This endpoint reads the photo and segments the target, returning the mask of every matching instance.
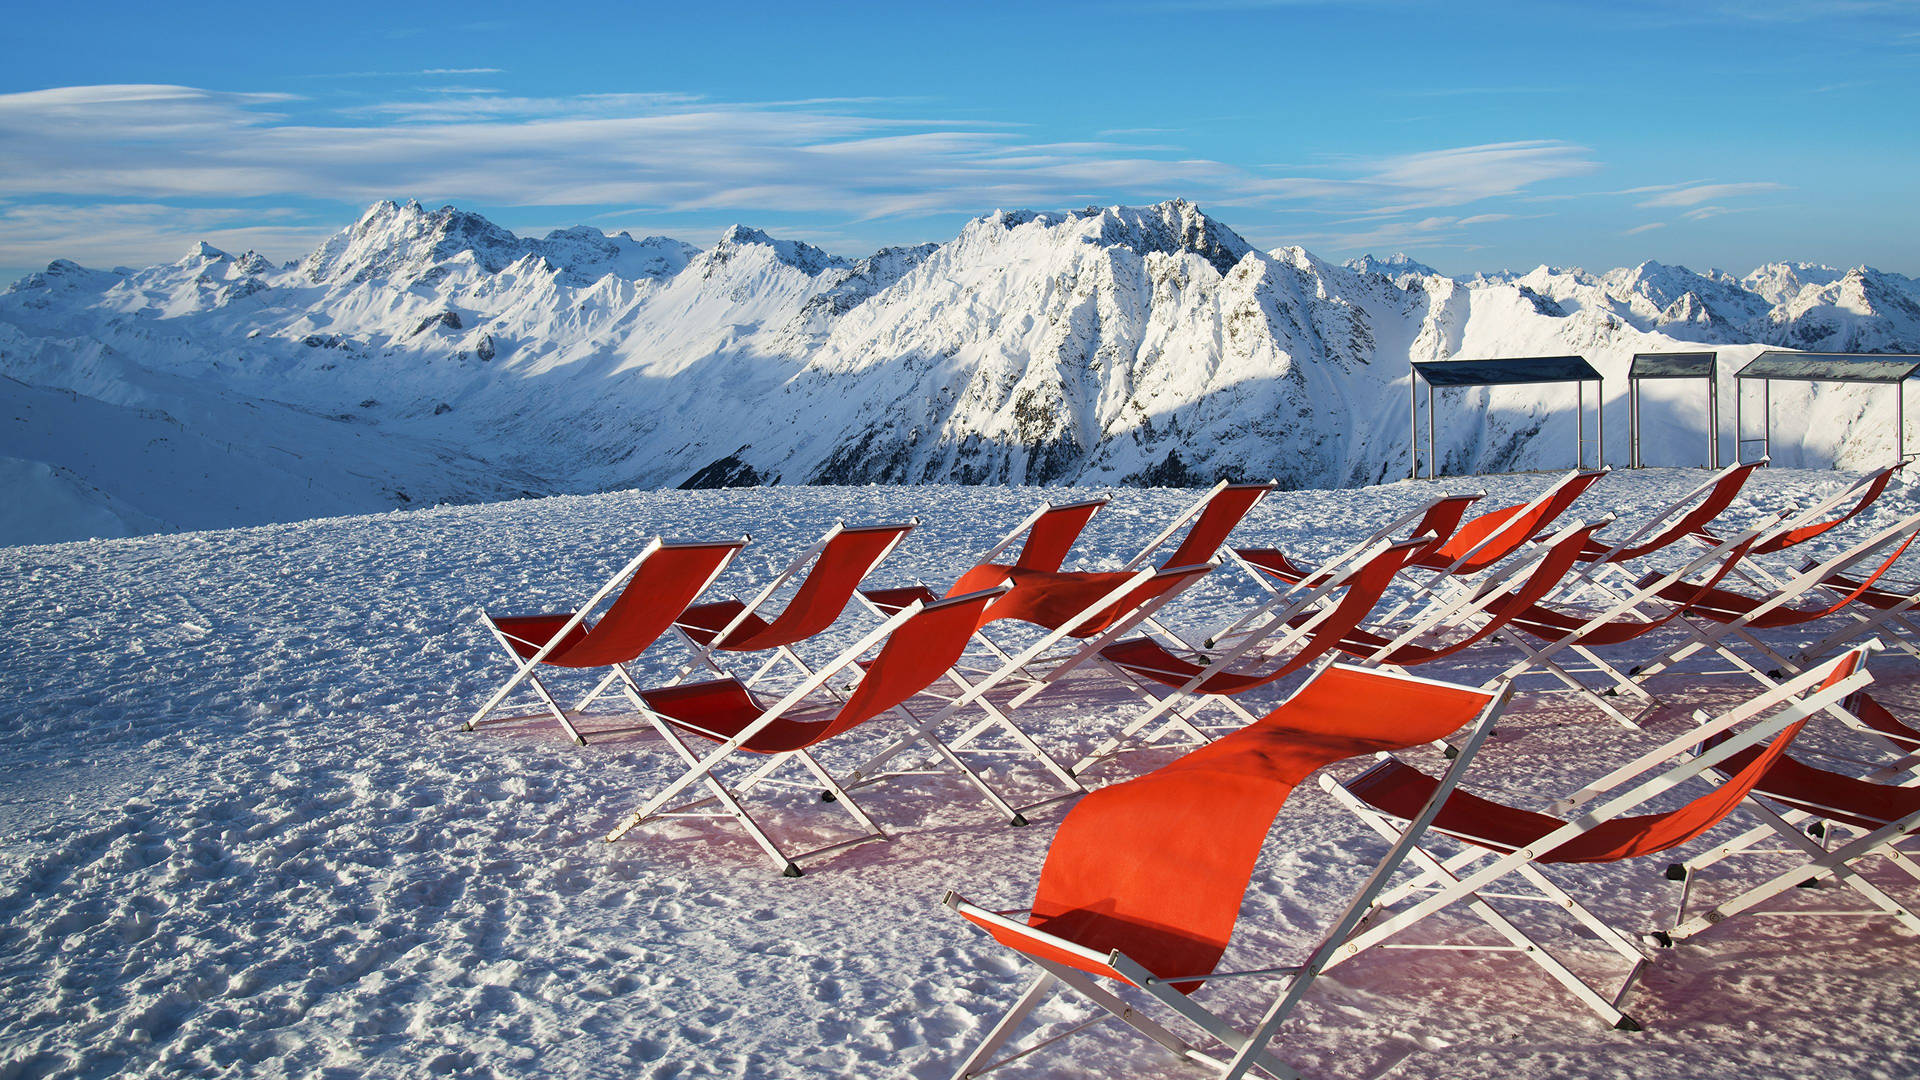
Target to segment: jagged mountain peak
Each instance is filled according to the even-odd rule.
[[[427,212],[416,200],[402,204],[384,199],[375,203],[351,226],[325,241],[301,265],[309,279],[317,283],[355,284],[382,276],[405,283],[416,281],[435,266],[469,253],[478,270],[495,275],[527,253],[526,243],[482,216],[448,205]]]
[[[1092,238],[1105,245],[1123,246],[1143,255],[1153,253],[1175,254],[1188,253],[1200,255],[1224,275],[1254,248],[1245,239],[1186,199],[1176,198],[1145,206],[1090,207],[1065,217],[1068,224],[1092,222],[1098,227]]]
[[[1413,259],[1403,252],[1396,252],[1385,259],[1378,259],[1370,253],[1347,261],[1342,265],[1357,273],[1370,273],[1394,279],[1410,274],[1420,276],[1444,276],[1432,267]]]
[[[734,223],[706,255],[713,264],[720,265],[730,261],[744,248],[761,247],[768,248],[779,261],[810,276],[815,276],[829,269],[849,269],[854,265],[848,260],[801,241],[776,239],[763,230]]]
[[[187,253],[176,265],[182,265],[207,261],[224,261],[233,258],[228,253],[211,245],[205,241],[197,241],[190,248]]]

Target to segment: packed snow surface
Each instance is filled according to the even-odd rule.
[[[745,594],[836,521],[923,520],[875,580],[947,582],[1040,499],[1094,493],[980,486],[787,488],[601,494],[0,551],[0,606],[16,636],[1,673],[0,1076],[945,1077],[1020,988],[1023,966],[939,905],[949,887],[993,908],[1027,903],[1062,806],[1010,829],[945,773],[870,788],[864,802],[894,837],[817,860],[801,879],[780,878],[736,828],[715,822],[650,825],[611,845],[600,836],[676,770],[656,737],[634,734],[572,746],[549,723],[461,733],[460,722],[507,672],[476,613],[562,609],[582,599],[650,537],[754,537],[721,586]],[[1320,981],[1275,1048],[1312,1077],[1910,1076],[1920,1071],[1920,942],[1878,921],[1747,918],[1658,958],[1629,1003],[1648,1031],[1611,1032],[1520,959],[1453,952],[1376,952]],[[1293,962],[1381,847],[1308,783],[1279,814],[1224,968]],[[1475,770],[1475,785],[1517,798],[1565,791],[1646,743],[1565,697],[1527,694]],[[1365,490],[1280,492],[1254,511],[1234,539],[1320,556],[1435,493],[1436,485],[1402,483]],[[1182,1078],[1196,1073],[1111,1024],[1054,1045],[1006,1070],[1012,1076]],[[1069,566],[1116,566],[1197,492],[1105,488],[1114,503],[1091,524]],[[1044,695],[1024,715],[1051,746],[1084,747],[1132,706],[1128,693],[1096,674]],[[1653,926],[1674,899],[1656,861],[1571,874],[1582,896],[1633,930]],[[1568,516],[1636,515],[1667,503],[1704,474],[1658,470],[1610,477]],[[1249,603],[1254,587],[1223,569],[1166,611],[1174,627],[1203,634]],[[1813,498],[1846,476],[1763,469],[1730,519]],[[1744,698],[1750,688],[1715,676],[1655,682],[1674,709]],[[1920,712],[1915,665],[1883,653],[1873,665],[1896,712]],[[772,817],[785,830],[838,829],[838,810],[802,797]],[[1548,479],[1525,476],[1440,482],[1441,489],[1490,488],[1492,503],[1521,501]],[[1212,1004],[1246,1020],[1258,1012],[1258,979],[1209,988]],[[1897,487],[1847,537],[1916,509],[1914,494]],[[681,655],[661,648],[634,667],[643,682],[664,680]],[[884,722],[825,753],[839,763],[886,734]],[[1473,681],[1507,656],[1498,650],[1443,673]],[[1107,774],[1115,779],[1167,758],[1154,750]],[[872,625],[849,613],[835,639]],[[1655,718],[1655,734],[1678,730],[1671,711]]]

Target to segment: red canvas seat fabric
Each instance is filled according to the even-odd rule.
[[[1829,519],[1788,527],[1762,539],[1754,548],[1754,554],[1766,555],[1789,548],[1813,539],[1853,519],[1872,505],[1881,495],[1900,466],[1891,466],[1870,474],[1857,486],[1861,491],[1861,496],[1850,509]],[[1696,530],[1696,535],[1710,543],[1720,543],[1719,539],[1703,527]]]
[[[710,581],[718,568],[743,546],[737,542],[718,543],[680,543],[663,545],[644,561],[603,616],[588,629],[584,622],[542,660],[549,665],[576,668],[600,667],[632,660],[673,625],[674,620]],[[575,614],[567,613],[517,617],[496,617],[492,622],[508,634],[521,657],[532,658]]]
[[[1863,692],[1855,696],[1851,703],[1853,714],[1870,728],[1903,750],[1910,753],[1920,749],[1920,731],[1902,722],[1869,694]]]
[[[1698,504],[1674,522],[1648,540],[1614,551],[1613,546],[1600,539],[1592,542],[1581,552],[1581,561],[1590,562],[1604,559],[1609,562],[1624,562],[1661,550],[1689,535],[1704,535],[1705,526],[1727,509],[1738,495],[1754,471],[1767,463],[1763,459],[1734,467],[1724,472],[1708,490]]]
[[[1328,669],[1262,720],[1142,777],[1094,791],[1082,799],[1062,822],[1048,853],[1028,925],[1103,954],[1119,949],[1162,978],[1212,973],[1228,943],[1257,857],[1275,816],[1295,786],[1314,770],[1344,758],[1432,742],[1472,722],[1492,702],[1494,694],[1336,665]],[[1006,946],[1104,976],[1114,972],[1084,958],[974,920]]]
[[[826,543],[804,581],[781,613],[770,621],[752,612],[721,640],[718,636],[746,607],[736,599],[690,607],[677,621],[677,625],[700,645],[735,652],[760,651],[793,644],[823,632],[837,620],[862,579],[912,525],[847,527]]]
[[[1260,674],[1218,671],[1190,690],[1195,693],[1235,695],[1279,681],[1324,656],[1372,611],[1395,576],[1420,555],[1427,545],[1418,542],[1393,545],[1379,552],[1346,580],[1340,603],[1315,626],[1311,637],[1278,668]],[[1145,637],[1130,639],[1101,650],[1102,658],[1136,675],[1176,688],[1187,688],[1206,667],[1173,653],[1158,641]]]
[[[1773,597],[1755,598],[1729,590],[1712,588],[1683,601],[1675,597],[1689,587],[1678,584],[1660,591],[1661,598],[1684,604],[1687,614],[1722,623],[1740,622],[1747,626],[1763,629],[1797,626],[1830,616],[1866,594],[1904,553],[1920,532],[1911,532],[1866,579],[1858,581],[1851,590],[1829,605],[1809,608],[1795,608],[1782,605],[1760,610],[1773,602]]]
[[[1559,485],[1549,497],[1534,504],[1523,504],[1490,511],[1462,524],[1446,541],[1424,556],[1417,565],[1443,571],[1450,568],[1457,574],[1477,573],[1503,560],[1518,550],[1569,508],[1576,499],[1607,473],[1598,470],[1574,474]]]
[[[1610,819],[1535,857],[1541,863],[1606,863],[1666,851],[1699,837],[1724,819],[1778,760],[1806,722],[1802,719],[1787,727],[1763,749],[1755,747],[1746,764],[1727,783],[1713,788],[1674,810]],[[1429,827],[1500,853],[1514,852],[1535,843],[1567,824],[1560,818],[1512,807],[1462,789],[1452,792]],[[1348,790],[1377,810],[1399,817],[1411,817],[1423,807],[1439,782],[1397,760],[1390,760],[1347,785]]]
[[[1752,790],[1796,810],[1870,831],[1920,811],[1920,788],[1884,784],[1817,768],[1788,755],[1770,764]],[[1758,750],[1751,748],[1736,753],[1716,768],[1723,773],[1743,771],[1754,763]]]
[[[985,612],[984,622],[1014,619],[1057,630],[1137,575],[1123,572],[1052,572],[984,563],[967,572],[953,589],[972,591],[1010,583],[1012,588]],[[1141,606],[1187,580],[1210,571],[1210,564],[1166,569],[1138,588],[1111,603],[1069,632],[1070,637],[1083,638],[1099,635]]]

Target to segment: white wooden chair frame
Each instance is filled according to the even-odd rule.
[[[888,837],[837,779],[806,749],[764,755],[733,784],[724,783],[715,771],[740,753],[744,744],[777,720],[801,711],[807,698],[823,690],[837,676],[851,669],[858,673],[857,662],[924,609],[917,600],[846,648],[839,656],[810,673],[807,679],[773,704],[764,707],[755,720],[730,737],[713,736],[720,744],[703,755],[695,751],[682,727],[647,706],[638,692],[634,695],[641,712],[686,766],[686,771],[624,819],[605,838],[615,842],[645,822],[666,818],[731,818],[739,824],[785,876],[800,876],[799,860]],[[760,785],[800,787],[824,793],[823,801],[838,803],[864,830],[859,836],[794,853],[785,851],[743,805],[741,797]],[[997,810],[1007,806],[997,792],[900,704],[888,710],[909,725],[912,740],[924,743],[959,773]],[[770,778],[788,763],[798,763],[812,776],[812,782],[797,784]],[[668,805],[698,783],[709,795],[678,807]],[[699,809],[709,803],[718,803],[719,810]]]
[[[1759,695],[1700,728],[1684,733],[1549,807],[1548,813],[1580,811],[1578,816],[1519,851],[1502,854],[1460,838],[1465,849],[1445,859],[1416,844],[1408,861],[1420,872],[1416,878],[1381,894],[1365,926],[1335,949],[1326,966],[1341,964],[1374,947],[1515,952],[1532,962],[1608,1024],[1627,1031],[1641,1026],[1619,1007],[1650,959],[1639,943],[1605,921],[1548,878],[1536,860],[1614,818],[1693,780],[1739,751],[1768,741],[1787,727],[1843,699],[1872,681],[1861,663],[1851,675],[1826,688],[1818,686],[1845,656]],[[1581,926],[1630,965],[1625,975],[1609,993],[1575,974],[1560,958],[1501,914],[1490,900],[1531,901],[1565,910]],[[1504,940],[1496,945],[1388,943],[1408,928],[1460,902]],[[1402,841],[1412,830],[1359,799],[1346,786],[1323,775],[1320,786],[1387,840]],[[1490,888],[1508,876],[1520,876],[1534,893],[1493,892]],[[1701,754],[1690,751],[1702,738],[1728,733],[1726,740]],[[1422,892],[1425,897],[1396,912],[1392,907]],[[1607,799],[1601,796],[1631,782],[1627,790]]]
[[[694,661],[681,675],[689,674],[694,666],[703,667],[716,674],[730,677],[733,673],[721,663],[717,654],[723,652],[726,639],[813,563],[835,537],[848,529],[844,521],[837,521],[818,541],[798,554],[783,570],[749,600],[745,601],[741,611],[715,634],[710,643],[703,644],[681,627],[676,626],[676,632],[694,656]],[[789,645],[783,645],[770,650],[771,654],[743,683],[749,687],[756,686],[784,661],[794,666],[803,676],[811,674],[812,669]],[[905,522],[903,530],[867,567],[868,574],[889,556],[920,521],[916,516]]]
[[[618,681],[632,700],[637,686],[623,664],[612,664],[608,673],[571,709],[563,709],[538,676],[539,666],[611,596],[627,582],[649,558],[669,544],[657,535],[644,546],[642,551],[610,577],[568,620],[549,640],[543,643],[527,642],[538,646],[532,656],[523,658],[512,642],[518,639],[501,628],[484,610],[479,617],[516,669],[512,677],[496,690],[464,724],[462,730],[473,731],[486,724],[507,724],[551,715],[574,742],[583,746],[587,741],[572,721]],[[541,701],[546,712],[500,717],[489,717],[522,682],[528,685]],[[696,596],[710,587],[738,553],[738,548],[724,559],[702,585]],[[737,543],[743,548],[751,539],[743,535]]]
[[[1074,990],[1106,1014],[1093,1021],[1118,1020],[1183,1059],[1205,1067],[1222,1080],[1237,1080],[1258,1071],[1283,1080],[1298,1080],[1300,1074],[1266,1049],[1279,1028],[1297,1009],[1311,986],[1372,908],[1376,898],[1405,859],[1416,849],[1420,836],[1477,753],[1512,695],[1507,687],[1499,689],[1459,742],[1459,751],[1424,810],[1372,870],[1360,890],[1300,964],[1160,978],[1120,950],[1104,954],[1034,928],[1009,916],[1020,913],[988,911],[950,891],[944,900],[948,907],[1012,935],[1067,952],[1108,970],[1099,976],[1025,953],[1020,956],[1040,969],[1039,975],[954,1072],[954,1080],[971,1080],[1022,1058],[1089,1025],[1080,1025],[992,1061],[1034,1009],[1060,984]],[[1247,1032],[1175,988],[1181,984],[1253,977],[1279,977],[1283,980],[1257,1023]],[[1197,1047],[1098,982],[1099,977],[1133,988],[1195,1027],[1220,1048],[1208,1050]],[[1394,673],[1392,677],[1427,683],[1433,681]]]

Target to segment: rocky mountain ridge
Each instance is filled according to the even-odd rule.
[[[1615,377],[1633,352],[1710,345],[1738,361],[1770,345],[1837,351],[1920,351],[1920,282],[1879,271],[1774,263],[1742,277],[1651,263],[1599,274],[1552,268],[1455,280],[1401,255],[1333,265],[1296,246],[1262,252],[1190,202],[996,213],[972,220],[949,242],[887,249],[856,261],[739,225],[710,247],[579,227],[524,239],[468,211],[382,201],[303,259],[282,266],[200,245],[172,265],[98,272],[61,260],[0,293],[0,390],[16,418],[0,435],[0,465],[33,491],[45,531],[0,525],[0,538],[55,538],[83,530],[211,527],[417,504],[617,488],[770,483],[1200,484],[1222,476],[1272,476],[1293,487],[1342,486],[1405,475],[1407,361],[1579,351]],[[1559,467],[1571,462],[1572,418],[1556,388],[1461,392],[1441,420],[1442,464],[1454,470]],[[1886,422],[1858,389],[1814,390],[1776,437],[1776,455],[1809,463],[1870,464]],[[1648,455],[1696,453],[1705,409],[1682,387],[1661,387],[1650,398]],[[77,448],[67,430],[81,422],[114,435]],[[1609,379],[1614,413],[1625,381]]]

